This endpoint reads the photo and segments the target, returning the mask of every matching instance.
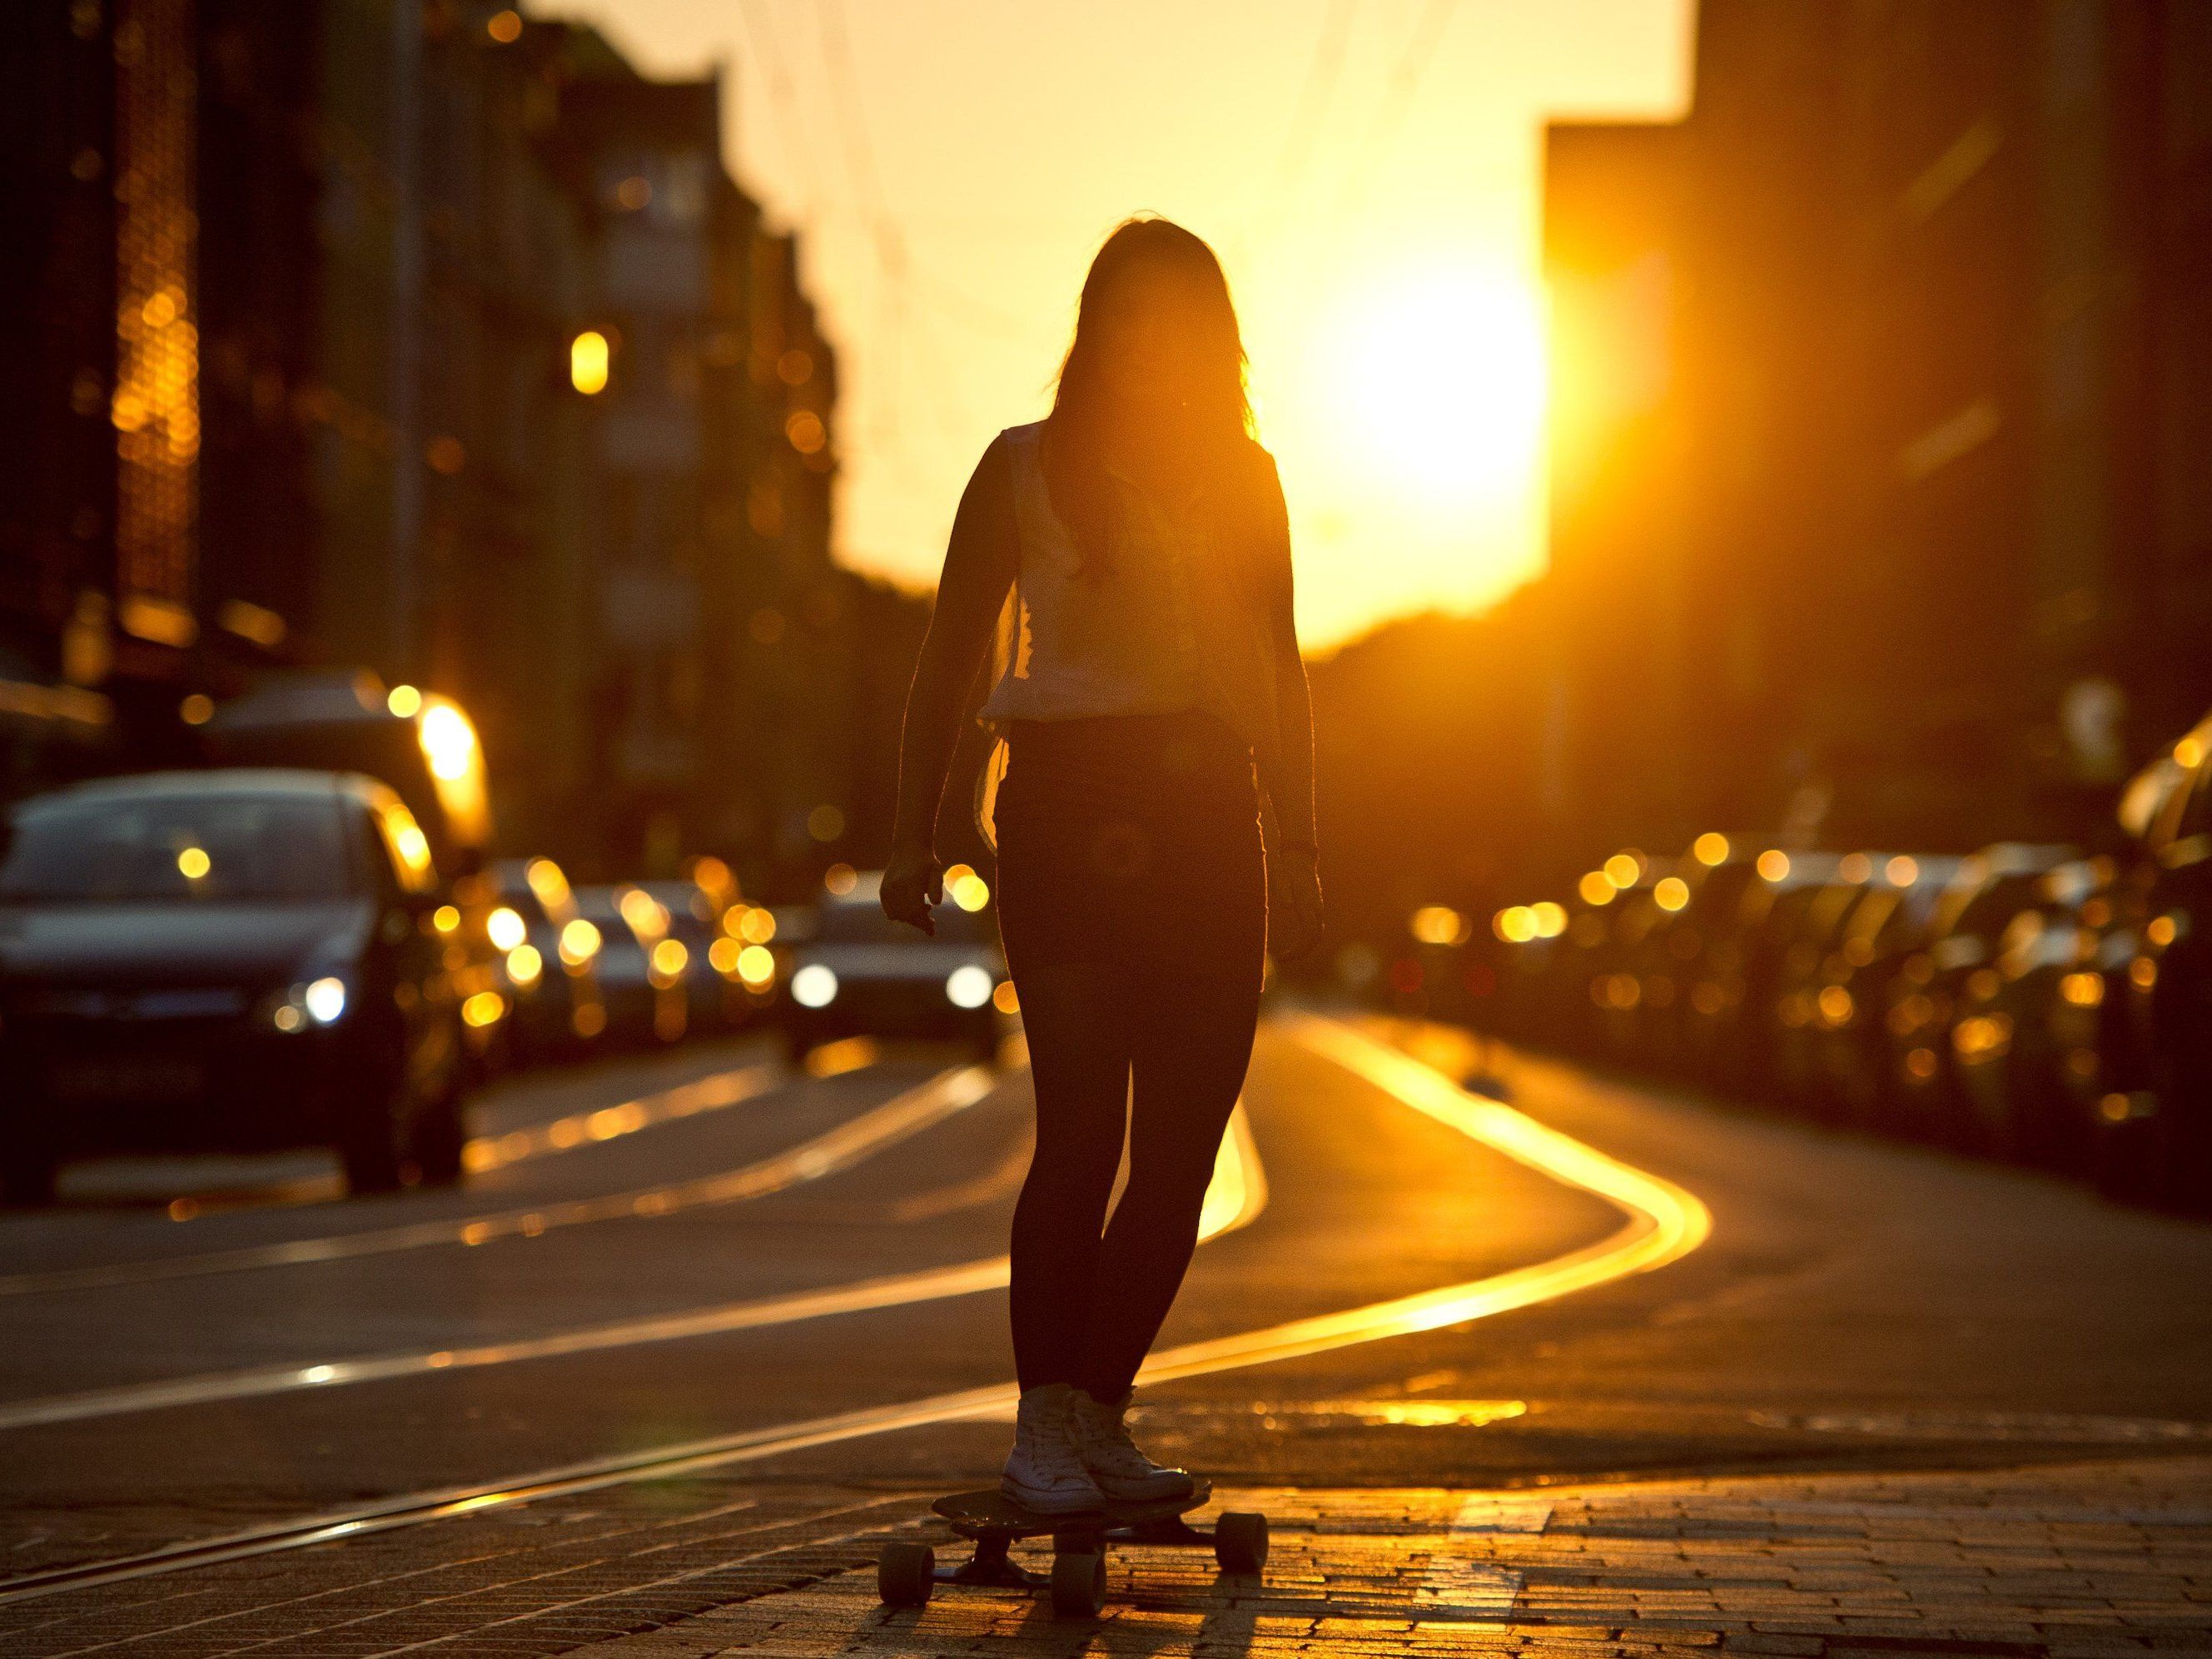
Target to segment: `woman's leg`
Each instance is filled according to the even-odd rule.
[[[1102,1229],[1125,1137],[1131,1063],[1130,1023],[1119,975],[1104,967],[1073,963],[1029,969],[1017,981],[1036,1099],[1036,1141],[1012,1228],[1011,1316],[1018,1376],[1022,1389],[1078,1380],[1099,1265]]]
[[[1130,1000],[1133,1086],[1129,1131],[1130,1171],[1100,1248],[1085,1348],[1074,1381],[1099,1401],[1117,1400],[1127,1390],[1176,1294],[1194,1250],[1203,1202],[1223,1133],[1243,1084],[1255,1030],[1261,975],[1255,961],[1249,973],[1234,972],[1159,985]]]

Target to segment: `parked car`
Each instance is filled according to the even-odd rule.
[[[659,905],[665,917],[665,934],[683,945],[689,1029],[695,1032],[732,1029],[742,1024],[750,1012],[750,1002],[737,969],[740,946],[721,943],[732,937],[724,926],[732,900],[695,878],[647,880],[636,884]]]
[[[1960,1021],[1977,1017],[1969,1004],[1992,1000],[2002,981],[1997,962],[2012,922],[2051,899],[2045,884],[2052,872],[2075,858],[2073,848],[2007,842],[1985,848],[1963,860],[1937,899],[1923,946],[1910,950],[1882,988],[1876,1033],[1886,1042],[1888,1088],[1885,1117],[1891,1127],[1913,1138],[1952,1144],[1993,1146],[2008,1133],[2002,1115],[1992,1117],[1987,1097],[1990,1077],[1980,1077],[1972,1095],[1965,1088],[1962,1066],[1986,1067],[1992,1055],[1991,1024],[1970,1026],[1960,1042]]]
[[[1962,1131],[1950,1138],[1975,1150],[2039,1164],[2069,1173],[2084,1173],[2091,1149],[2093,1115],[2082,1109],[2078,1091],[2103,1073],[2097,1025],[2106,991],[2099,968],[2114,866],[2110,858],[2066,860],[2036,878],[2030,899],[1998,918],[2002,925],[1986,962],[1966,971],[1951,1000],[1948,1073],[1954,1077]]]
[[[1682,890],[1653,894],[1656,914],[1634,969],[1644,980],[1661,979],[1667,988],[1662,996],[1644,998],[1647,1018],[1638,1042],[1646,1064],[1669,1074],[1694,1077],[1698,1073],[1698,1026],[1722,1012],[1740,991],[1731,963],[1737,950],[1735,932],[1747,892],[1760,881],[1757,866],[1758,838],[1712,833],[1700,836],[1676,866]]]
[[[2120,821],[2134,840],[2134,850],[2114,887],[2115,927],[2135,941],[2136,949],[2115,990],[2127,1043],[2143,1067],[2138,1086],[2106,1101],[2111,1159],[2122,1181],[2148,1197],[2193,1207],[2212,1206],[2212,717],[2209,717],[2141,772],[2122,798]]]
[[[1623,854],[1607,864],[1616,873],[1593,872],[1600,880],[1585,877],[1579,896],[1593,904],[1578,930],[1571,922],[1567,937],[1571,946],[1582,941],[1584,979],[1595,1051],[1616,1064],[1633,1063],[1642,1058],[1654,1020],[1671,1013],[1678,987],[1673,975],[1652,961],[1653,939],[1673,911],[1686,902],[1687,886],[1668,861]],[[1602,899],[1606,886],[1613,889],[1613,897]]]
[[[511,1043],[518,1059],[529,1063],[574,1054],[602,1034],[608,1020],[599,982],[597,929],[579,926],[581,917],[565,874],[552,859],[535,858],[496,860],[487,868],[482,880],[487,940],[497,953],[514,1006]]]
[[[0,863],[0,1073],[10,1080],[0,1109],[0,1188],[14,1203],[50,1199],[58,1165],[73,1157],[134,1151],[193,1152],[332,1146],[356,1193],[395,1188],[410,1158],[428,1182],[454,1182],[462,1171],[467,1026],[497,1022],[488,962],[456,961],[438,915],[449,902],[424,832],[393,789],[361,775],[244,769],[147,775],[76,786],[18,803],[9,816]]]
[[[667,908],[637,884],[580,886],[574,891],[580,918],[591,924],[597,940],[595,962],[599,986],[605,1001],[609,1036],[623,1043],[674,1042],[690,1029],[690,953],[680,939],[671,938]]]
[[[289,768],[357,772],[377,779],[395,791],[414,816],[440,868],[452,880],[480,869],[491,829],[489,787],[481,745],[466,713],[449,698],[406,685],[387,688],[374,674],[363,671],[301,670],[272,676],[246,695],[216,705],[202,733],[208,757],[218,765]]]
[[[987,886],[972,872],[955,866],[946,878],[947,900],[935,910],[937,931],[933,937],[885,917],[880,904],[880,872],[865,872],[842,894],[825,892],[817,905],[809,936],[786,947],[780,1016],[787,1046],[796,1059],[826,1042],[852,1036],[945,1039],[966,1044],[981,1059],[995,1055],[1004,1017],[1014,1006]]]
[[[1844,1113],[1828,1066],[1821,1027],[1844,1007],[1840,996],[1822,997],[1830,975],[1844,963],[1841,951],[1853,912],[1880,888],[1876,873],[1892,855],[1858,852],[1838,858],[1828,879],[1801,891],[1784,893],[1767,921],[1776,969],[1770,1018],[1773,1021],[1772,1087],[1780,1103],[1796,1112],[1825,1118],[1839,1118]]]
[[[1758,879],[1743,884],[1732,908],[1712,915],[1695,969],[1684,1048],[1693,1073],[1716,1086],[1759,1103],[1771,1103],[1776,1091],[1778,1024],[1773,1017],[1784,974],[1784,956],[1808,903],[1832,881],[1839,861],[1834,854],[1765,848],[1753,861]]]
[[[1881,861],[1820,964],[1814,983],[1811,1027],[1822,1072],[1822,1094],[1840,1121],[1867,1129],[1883,1126],[1894,1109],[1887,1015],[1905,965],[1929,943],[1943,897],[1956,884],[1961,860],[1951,856],[1893,854]]]

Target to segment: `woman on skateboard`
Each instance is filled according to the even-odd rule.
[[[1205,241],[1165,219],[1139,216],[1116,227],[1091,264],[1049,416],[999,433],[982,454],[958,504],[932,619],[906,706],[895,842],[881,889],[886,913],[928,931],[943,891],[933,829],[967,696],[1012,597],[999,670],[979,717],[1000,738],[981,815],[996,840],[1000,928],[1024,1020],[1036,1097],[1036,1150],[1012,1222],[1011,1312],[1021,1403],[1001,1490],[1037,1512],[1079,1513],[1113,1499],[1174,1498],[1192,1490],[1192,1476],[1146,1458],[1124,1425],[1133,1379],[1187,1271],[1216,1153],[1251,1054],[1267,947],[1294,956],[1321,927],[1308,693],[1294,629],[1287,512],[1273,457],[1252,438],[1240,331],[1220,264]],[[1109,1222],[1105,1212],[1127,1134],[1130,1175]]]

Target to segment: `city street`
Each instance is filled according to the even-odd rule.
[[[650,1653],[970,1650],[1158,1652],[1414,1651],[1675,1643],[1803,1654],[1858,1646],[2030,1654],[2212,1647],[2212,1226],[2111,1206],[2072,1184],[1748,1115],[1418,1026],[1279,1009],[1269,1018],[1209,1201],[1203,1242],[1140,1398],[1143,1437],[1272,1516],[1276,1551],[1262,1582],[1216,1577],[1211,1559],[1145,1548],[1116,1553],[1108,1620],[1060,1623],[1020,1591],[946,1589],[918,1612],[878,1606],[872,1563],[890,1538],[951,1542],[927,1500],[994,1478],[1012,1402],[1001,1254],[1026,1152],[1027,1079],[1016,1045],[991,1072],[937,1052],[843,1042],[794,1072],[759,1037],[510,1079],[480,1102],[465,1188],[346,1201],[319,1158],[77,1168],[56,1211],[0,1218],[0,1431],[5,1495],[0,1647],[15,1653],[557,1652],[599,1640]],[[1746,1551],[1782,1565],[1745,1579]]]
[[[27,0],[0,6],[6,442],[0,442],[0,1656],[1152,1659],[2212,1658],[2212,0]]]

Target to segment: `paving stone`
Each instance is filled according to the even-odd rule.
[[[1200,1659],[1419,1659],[1459,1654],[1521,1659],[1683,1659],[1697,1650],[1769,1659],[1870,1659],[1911,1651],[1974,1659],[2121,1659],[2212,1651],[2212,1458],[2182,1458],[1992,1473],[1713,1478],[1495,1493],[1449,1489],[1247,1490],[1221,1494],[1224,1504],[1269,1514],[1275,1550],[1263,1578],[1226,1577],[1199,1551],[1116,1547],[1105,1618],[1059,1622],[1028,1592],[945,1588],[920,1612],[878,1606],[871,1563],[887,1538],[930,1538],[957,1557],[919,1494],[696,1479],[672,1492],[536,1506],[537,1525],[474,1518],[27,1604],[18,1623],[0,1613],[0,1649],[14,1656],[260,1653],[350,1659],[404,1649],[489,1656],[569,1652],[646,1659],[992,1654],[1022,1659],[1101,1653]]]

